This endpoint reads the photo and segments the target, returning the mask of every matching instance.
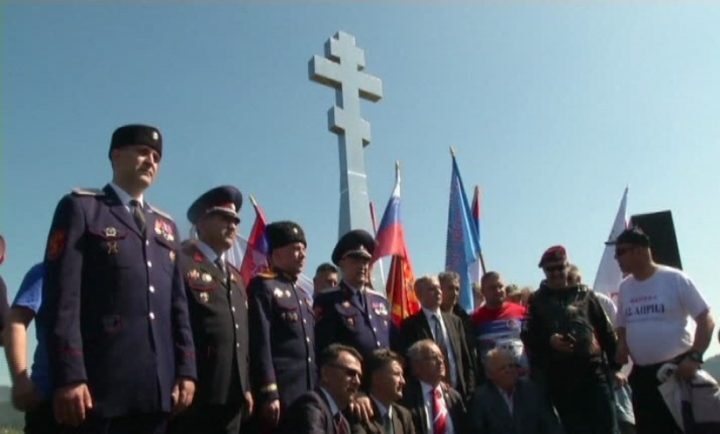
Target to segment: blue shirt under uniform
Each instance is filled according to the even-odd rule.
[[[42,291],[45,268],[42,262],[31,267],[24,277],[17,294],[12,304],[12,307],[20,307],[28,309],[33,312],[35,319],[35,324],[37,344],[34,355],[30,378],[37,389],[45,399],[49,399],[52,392],[51,382],[48,364],[46,325],[42,315],[38,315],[42,302]]]

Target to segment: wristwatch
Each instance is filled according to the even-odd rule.
[[[685,357],[689,359],[694,362],[702,364],[703,362],[703,358],[702,353],[701,353],[697,351],[691,351],[687,353]]]

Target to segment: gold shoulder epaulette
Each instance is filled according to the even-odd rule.
[[[78,196],[101,196],[105,195],[104,191],[102,189],[90,188],[75,188],[72,190],[72,194]]]
[[[267,271],[259,273],[258,272],[257,276],[264,278],[272,279],[277,277],[277,273],[272,271]]]
[[[148,207],[150,211],[163,217],[171,221],[174,221],[172,217],[170,215],[163,211],[149,204],[147,204],[147,208]]]

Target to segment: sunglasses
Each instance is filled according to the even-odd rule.
[[[627,247],[623,248],[617,248],[615,251],[615,258],[623,256],[624,254],[633,249],[633,247]]]
[[[543,268],[544,272],[549,274],[551,273],[564,271],[566,269],[566,265],[565,264],[561,264],[559,265],[549,266]]]
[[[331,366],[342,371],[346,376],[351,378],[355,377],[362,378],[362,373],[359,371],[355,369],[344,366],[337,364],[330,364],[330,367]]]

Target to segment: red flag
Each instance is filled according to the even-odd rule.
[[[383,216],[376,238],[378,243],[375,249],[372,263],[384,256],[393,255],[386,286],[387,297],[391,305],[391,313],[393,322],[399,326],[403,319],[419,311],[420,305],[413,290],[414,276],[405,238],[400,212],[400,181],[399,164],[396,164],[396,184]]]
[[[249,237],[246,250],[240,268],[240,272],[243,282],[246,287],[255,275],[268,269],[268,260],[267,262],[268,246],[265,237],[266,218],[263,211],[258,205],[254,198],[251,195],[250,198],[256,213],[256,217]]]

